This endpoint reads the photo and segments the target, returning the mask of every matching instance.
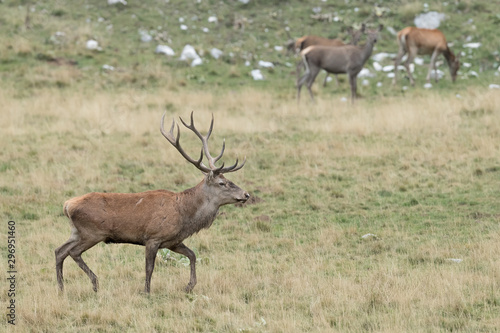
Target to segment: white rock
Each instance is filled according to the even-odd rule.
[[[480,75],[475,71],[470,71],[467,73],[471,76],[477,77]]]
[[[374,75],[376,74],[372,74],[368,68],[364,68],[358,73],[358,77],[364,78],[362,77],[368,78],[376,76]]]
[[[465,62],[461,65],[466,68],[470,68],[472,65],[469,63]]]
[[[481,43],[477,42],[475,43],[468,43],[463,45],[464,48],[471,48],[475,49],[480,47],[481,45]]]
[[[223,54],[223,50],[222,52],[221,50],[216,48],[212,48],[210,51],[210,55],[211,54],[213,58],[217,59]]]
[[[395,73],[393,72],[391,72],[387,74],[387,77],[390,78],[394,78],[395,77]]]
[[[414,62],[415,64],[419,65],[423,65],[424,63],[424,59],[419,57],[415,57]]]
[[[157,45],[156,50],[155,48],[155,53],[165,54],[166,55],[171,56],[175,55],[175,52],[173,50],[173,49],[166,45]]]
[[[202,64],[202,60],[198,54],[196,52],[193,46],[192,46],[188,44],[183,48],[183,50],[179,59],[179,60],[183,61],[187,61],[191,60],[191,66],[193,67]]]
[[[188,30],[188,27],[186,25],[182,24],[181,26],[180,24],[180,29],[184,31]]]
[[[369,80],[365,79],[362,80],[362,85],[364,86],[368,86],[370,84]]]
[[[444,72],[438,69],[436,70],[432,70],[430,76],[431,79],[435,79],[437,78],[438,80],[443,78],[444,76]]]
[[[464,260],[462,259],[454,258],[450,258],[445,260],[456,263],[460,263]]]
[[[145,42],[150,42],[152,41],[152,37],[146,30],[140,29],[139,28],[139,33],[141,41],[147,43]]]
[[[270,62],[259,60],[258,64],[260,67],[269,68],[273,68],[274,66],[272,62]]]
[[[178,21],[180,22],[178,23],[183,23],[185,21],[184,17],[179,17]]]
[[[363,235],[361,238],[365,239],[371,237],[378,237],[374,234],[370,233]]]
[[[202,64],[203,62],[201,58],[197,58],[193,60],[191,64],[191,67],[194,67]]]
[[[208,33],[209,31],[209,29],[205,27],[203,27],[202,30],[203,32]]]
[[[500,89],[500,85],[496,84],[490,84],[489,87],[491,89]]]
[[[374,61],[376,62],[373,62],[373,66],[376,71],[381,71],[383,69],[382,64],[381,66],[378,62]]]
[[[394,36],[397,36],[397,32],[393,27],[389,26],[386,28],[389,33]]]
[[[396,56],[394,54],[390,54],[385,52],[380,52],[382,53],[378,53],[372,56],[372,60],[376,62],[381,62],[387,58],[388,57],[392,57]]]
[[[252,76],[254,80],[264,80],[264,78],[260,70],[261,69],[255,69],[251,71],[251,76]]]
[[[432,84],[430,83],[425,83],[424,86],[424,88],[428,89],[432,88]]]
[[[274,50],[279,52],[283,50],[283,46],[274,46]]]
[[[119,3],[124,4],[122,5],[127,5],[127,1],[123,0],[107,0],[108,5],[115,5]]]
[[[340,101],[343,102],[347,102],[347,98],[345,97],[341,97]]]
[[[320,7],[313,7],[312,10],[315,14],[317,14],[321,12],[322,8]]]
[[[387,65],[388,66],[384,66],[382,69],[383,72],[390,72],[394,71],[394,65]]]
[[[430,12],[421,14],[417,16],[414,20],[415,26],[419,28],[431,29],[435,29],[439,27],[440,23],[445,19],[445,15],[444,14],[433,11]]]
[[[115,69],[114,67],[110,65],[104,64],[102,67],[103,70],[114,71]]]
[[[383,86],[382,82],[377,82],[376,86],[378,87],[382,87]]]
[[[94,40],[88,40],[86,43],[86,48],[90,50],[98,50],[99,48],[98,42]]]
[[[215,16],[211,16],[208,18],[208,22],[211,23],[217,23],[218,21],[217,17]]]
[[[248,66],[246,67],[250,66],[251,62],[250,64],[250,61],[246,60],[245,62],[245,66]]]
[[[251,1],[249,0],[237,0],[241,3],[243,4],[247,4]]]

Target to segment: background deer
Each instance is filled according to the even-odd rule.
[[[182,123],[197,135],[202,142],[202,149],[199,159],[195,160],[188,156],[179,143],[180,130],[177,124],[177,136],[174,137],[175,120],[168,133],[164,129],[164,114],[161,120],[161,133],[179,152],[184,158],[205,174],[204,179],[194,187],[178,193],[162,190],[157,190],[138,193],[91,193],[65,201],[63,212],[70,220],[72,231],[69,240],[55,250],[57,279],[59,287],[63,291],[63,262],[69,254],[79,266],[89,276],[95,292],[98,288],[98,281],[96,276],[81,258],[82,253],[100,242],[111,243],[127,243],[145,246],[146,258],[145,292],[150,293],[150,283],[158,249],[166,248],[189,257],[190,263],[190,279],[185,291],[190,292],[196,284],[196,273],[195,269],[196,257],[193,251],[183,244],[184,239],[204,228],[209,228],[216,217],[220,206],[234,203],[247,201],[250,195],[223,176],[223,174],[239,170],[244,166],[246,159],[238,166],[238,159],[234,165],[227,167],[216,167],[215,163],[222,157],[225,147],[224,141],[221,153],[215,158],[209,154],[208,142],[213,126],[213,115],[208,133],[205,137],[195,128],[192,112],[190,126],[180,119]],[[208,167],[203,162],[203,154],[208,159]]]
[[[440,30],[434,29],[425,29],[413,27],[406,27],[398,33],[397,38],[399,49],[395,61],[395,73],[392,84],[396,84],[397,78],[398,67],[403,56],[407,53],[408,57],[404,64],[412,86],[414,83],[414,79],[409,68],[409,64],[412,63],[416,55],[431,55],[431,59],[428,72],[426,79],[427,83],[430,83],[430,78],[432,69],[436,70],[436,60],[439,55],[443,54],[448,64],[451,76],[452,82],[456,80],[458,70],[460,66],[459,60],[459,56],[455,56],[448,46],[444,35]],[[435,79],[438,83],[438,76],[436,75]]]
[[[323,69],[329,73],[338,74],[347,74],[351,88],[351,101],[354,102],[357,90],[357,76],[372,53],[374,45],[378,38],[379,33],[382,29],[384,25],[380,25],[377,30],[370,30],[367,32],[368,36],[366,44],[362,46],[347,45],[335,47],[316,45],[311,46],[301,51],[301,56],[306,69],[305,73],[297,82],[297,99],[300,103],[300,93],[302,85],[307,82],[307,86],[312,100],[314,100],[311,87],[320,70]]]
[[[351,37],[350,41],[347,45],[339,38],[334,39],[330,39],[318,36],[313,35],[309,35],[305,36],[299,38],[291,44],[295,52],[298,53],[308,47],[314,45],[334,46],[353,45],[357,45],[362,35],[365,31],[365,26],[364,22],[359,30],[355,30],[351,27],[347,27],[347,32]],[[323,82],[323,86],[326,86],[327,80],[329,74],[328,71]],[[297,80],[300,76],[300,67],[297,67]],[[338,85],[338,78],[336,74],[335,76],[337,85]],[[304,62],[300,61],[301,67]]]

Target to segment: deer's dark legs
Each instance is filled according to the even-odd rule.
[[[159,247],[160,244],[155,242],[147,242],[146,245],[145,255],[146,257],[145,268],[146,274],[145,283],[145,287],[144,291],[149,294],[150,292],[151,279],[155,264],[155,261],[156,257]]]
[[[170,248],[170,249],[175,252],[187,256],[190,261],[190,280],[188,284],[185,288],[186,292],[191,292],[197,282],[196,275],[196,267],[195,269],[196,261],[196,257],[193,251],[187,247],[182,243],[172,248]]]

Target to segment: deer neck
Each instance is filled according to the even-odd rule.
[[[453,52],[447,47],[445,51],[443,51],[443,54],[449,66],[451,66],[451,65],[455,59],[455,56]]]
[[[202,229],[210,227],[215,219],[217,215],[220,205],[214,198],[209,196],[206,188],[205,179],[196,186],[180,193],[178,193],[177,199],[179,204],[178,208],[182,216],[184,217],[183,224],[190,234],[195,233]]]
[[[373,40],[368,40],[366,44],[365,45],[361,47],[361,54],[363,62],[363,64],[366,63],[366,62],[371,55],[372,53],[375,41]]]

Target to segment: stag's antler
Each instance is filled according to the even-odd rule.
[[[210,172],[217,173],[225,173],[237,171],[243,167],[246,161],[246,157],[242,164],[238,166],[238,158],[233,166],[224,167],[224,162],[220,167],[216,167],[215,164],[223,155],[225,148],[225,139],[223,142],[222,150],[216,158],[212,157],[209,151],[208,144],[208,140],[212,132],[214,119],[213,115],[208,133],[204,136],[195,128],[193,116],[193,111],[191,113],[189,126],[182,118],[179,118],[183,125],[195,133],[202,142],[202,148],[199,159],[197,160],[192,159],[183,149],[180,145],[179,139],[180,137],[180,129],[173,119],[171,129],[167,134],[164,128],[164,120],[166,113],[164,113],[162,117],[160,130],[162,134],[181,154],[185,159],[197,167],[201,171],[206,173]],[[203,164],[203,152],[207,158],[209,166],[208,167]],[[175,125],[177,125],[177,135],[175,138],[173,133]]]

